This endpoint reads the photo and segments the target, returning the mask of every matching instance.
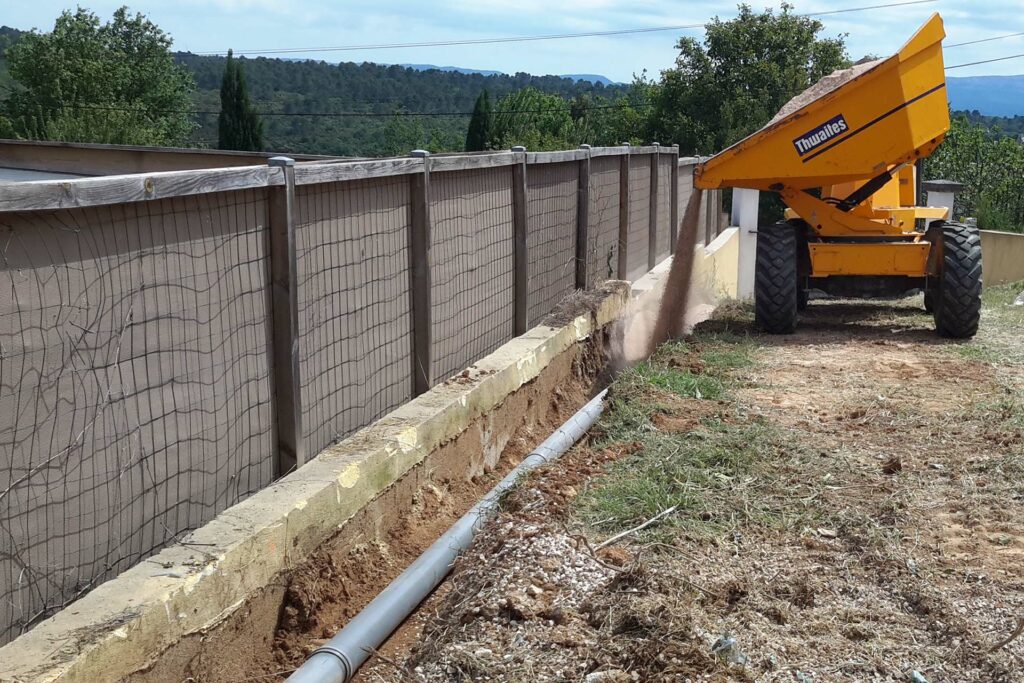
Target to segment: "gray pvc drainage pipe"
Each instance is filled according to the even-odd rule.
[[[327,643],[313,652],[309,659],[286,680],[290,683],[346,683],[369,657],[428,595],[435,589],[449,572],[458,554],[468,547],[482,523],[495,508],[501,495],[515,484],[522,475],[540,465],[557,459],[587,432],[603,411],[604,390],[591,400],[542,443],[391,583],[337,634]]]

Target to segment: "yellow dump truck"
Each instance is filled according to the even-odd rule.
[[[778,192],[788,207],[785,221],[758,228],[755,273],[755,305],[757,326],[770,333],[792,333],[812,288],[843,297],[891,297],[922,289],[939,334],[960,339],[975,335],[979,322],[982,267],[980,237],[976,229],[950,221],[947,208],[916,207],[916,161],[930,155],[944,139],[949,123],[941,42],[945,35],[940,15],[933,15],[896,55],[835,72],[786,104],[768,125],[700,165],[695,172],[695,186],[707,189],[733,187]]]

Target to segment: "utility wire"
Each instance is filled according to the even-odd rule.
[[[943,45],[944,49],[952,48],[1000,40],[1020,36],[1024,36],[1024,32],[1019,32],[1010,34],[975,40],[953,44]]]
[[[399,111],[395,112],[256,112],[263,117],[400,117],[404,116],[417,117],[438,117],[473,116],[471,111],[420,112]],[[509,115],[550,113],[578,111],[607,110],[652,107],[653,103],[644,103],[631,104],[599,105],[576,107],[561,107],[534,109],[506,110],[493,111],[491,115]],[[219,115],[221,111],[205,110],[145,109],[102,105],[87,105],[67,104],[63,108],[104,111],[167,114],[210,115]],[[51,109],[62,108],[55,106]]]
[[[233,50],[235,55],[288,54],[307,52],[329,52],[394,49],[525,42],[610,36],[684,30],[704,27],[707,22],[694,24],[572,33],[454,40],[334,46],[324,47],[303,47]],[[794,15],[801,17],[813,17],[913,5],[933,3],[939,0],[908,0],[901,2],[847,8]],[[194,52],[197,55],[224,55],[228,51]]]
[[[1002,57],[965,63],[945,67],[947,70],[995,62],[1002,61],[1024,57],[1024,53],[1012,55]]]

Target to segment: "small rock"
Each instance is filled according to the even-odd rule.
[[[938,470],[945,470],[944,466],[940,463],[930,463],[929,466],[931,469]]]
[[[913,683],[930,683],[926,677],[917,670],[912,670],[909,675],[909,680]]]
[[[486,648],[480,648],[475,650],[473,654],[477,657],[482,658],[490,658],[493,654],[493,650]]]
[[[610,670],[603,671],[593,672],[585,676],[584,683],[612,683],[631,679],[623,670]]]
[[[1019,306],[1024,306],[1024,291],[1022,291],[1016,298],[1014,302],[1014,305]]]
[[[822,528],[818,528],[817,531],[818,535],[824,538],[837,538],[837,532],[832,529]]]
[[[530,585],[527,590],[529,594],[535,597],[541,595],[544,591],[539,587],[535,585]]]
[[[747,656],[741,651],[735,638],[726,632],[714,642],[712,646],[712,652],[724,661],[735,664],[744,665],[747,663]]]

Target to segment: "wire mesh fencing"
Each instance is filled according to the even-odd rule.
[[[303,419],[307,449],[313,454],[386,414],[412,397],[408,236],[410,204],[409,182],[405,177],[395,176],[369,180],[301,186],[296,189],[296,228],[301,362],[300,367]]]
[[[671,252],[670,234],[673,229],[678,229],[678,226],[673,226],[674,218],[672,214],[672,168],[677,163],[675,156],[659,154],[657,158],[658,169],[657,200],[656,259],[659,262],[669,256]]]
[[[579,168],[576,162],[539,164],[531,167],[527,176],[527,240],[529,259],[529,320],[531,324],[543,318],[566,296],[575,290]]]
[[[627,279],[634,281],[649,270],[650,199],[651,193],[651,155],[637,154],[629,157],[629,228],[627,248]]]
[[[104,199],[82,209],[0,211],[0,468],[0,644],[269,484],[282,470],[284,393],[298,396],[303,452],[311,457],[426,390],[418,368],[429,368],[427,385],[444,381],[514,337],[522,313],[534,325],[577,287],[648,272],[651,192],[657,190],[657,256],[668,255],[674,152],[622,154],[612,148],[594,156],[584,151],[559,153],[515,171],[506,159],[447,159],[443,171],[429,172],[429,162],[414,168],[405,160],[367,162],[371,177],[290,183],[287,172],[240,190],[212,190],[223,171],[209,170],[202,193],[148,201]],[[278,362],[285,342],[298,355],[298,379],[282,393]],[[288,258],[295,277],[294,298],[282,297],[276,274],[281,258]],[[578,282],[577,243],[586,233],[586,283]],[[295,313],[294,339],[280,340],[281,320]],[[280,214],[281,178],[295,200]],[[627,248],[629,273],[619,273],[620,249]],[[292,240],[294,250],[279,252],[282,233]],[[657,157],[658,183],[652,189],[650,168]],[[624,195],[621,170],[627,162],[630,180]],[[680,168],[680,192],[690,176]]]
[[[589,243],[587,251],[588,267],[588,287],[595,287],[606,280],[617,278],[619,247],[620,206],[620,182],[621,156],[602,156],[593,158],[591,162],[589,192]]]
[[[513,338],[513,234],[511,173],[508,167],[437,173],[431,175],[431,239],[433,378],[441,382]]]
[[[24,629],[270,482],[270,389],[268,381],[264,252],[265,201],[259,192],[247,191],[83,209],[0,215],[2,257],[0,311],[0,521],[0,643],[10,640]]]

